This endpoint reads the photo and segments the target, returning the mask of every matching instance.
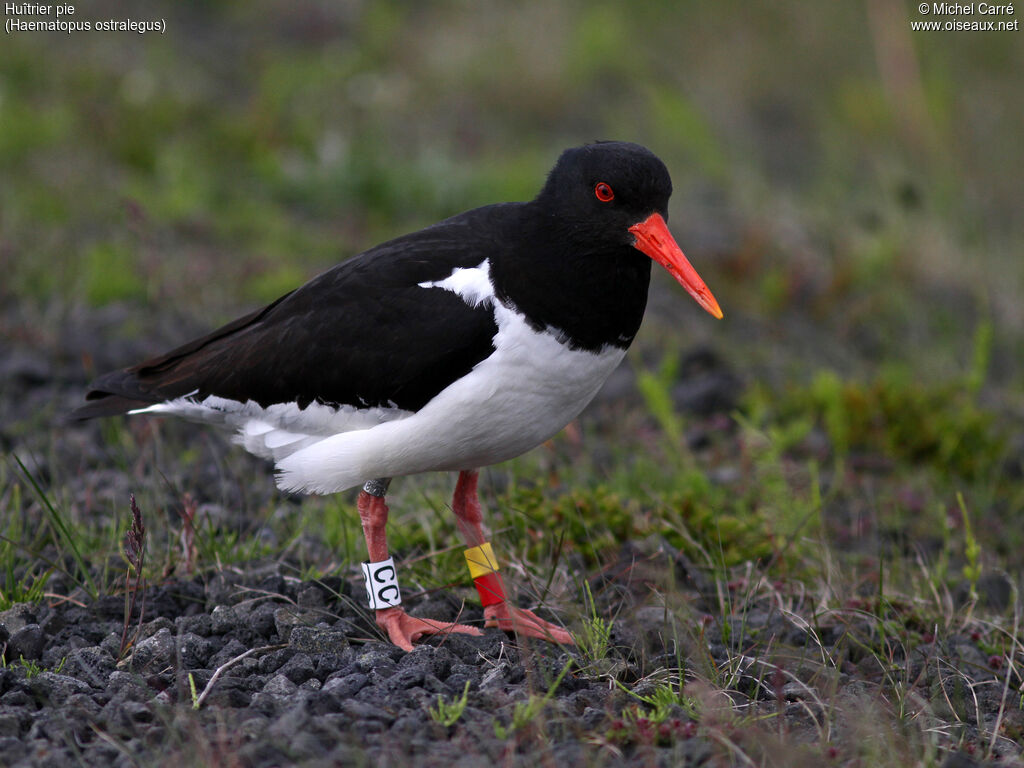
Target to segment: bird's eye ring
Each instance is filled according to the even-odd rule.
[[[600,182],[595,185],[594,191],[596,198],[602,202],[608,202],[614,199],[614,193],[610,185],[604,182]]]

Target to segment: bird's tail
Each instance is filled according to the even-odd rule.
[[[371,434],[377,429],[359,430],[332,435],[276,461],[276,483],[282,491],[312,494],[327,494],[339,492],[360,485],[376,476],[385,476],[379,472],[374,474],[372,457]]]

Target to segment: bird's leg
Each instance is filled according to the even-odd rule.
[[[467,547],[466,557],[483,604],[487,627],[496,627],[524,636],[534,637],[565,644],[575,644],[572,636],[565,630],[540,618],[531,611],[519,608],[509,603],[493,552],[483,530],[482,513],[477,491],[478,472],[474,470],[460,472],[453,500],[453,508],[456,518],[456,524]]]
[[[391,642],[407,651],[413,650],[412,642],[425,635],[455,632],[476,635],[483,634],[479,629],[464,625],[428,620],[410,616],[400,607],[401,599],[393,560],[389,556],[386,535],[388,509],[384,498],[390,479],[368,481],[358,496],[357,505],[367,546],[370,562],[363,564],[369,607],[376,609],[376,624],[387,631]]]

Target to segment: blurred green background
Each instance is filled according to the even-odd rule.
[[[597,138],[622,138],[650,145],[666,162],[674,175],[673,228],[732,316],[806,310],[849,332],[858,324],[912,356],[937,335],[974,325],[980,312],[1017,331],[1021,324],[1022,252],[1021,195],[1024,51],[1021,33],[911,33],[917,6],[882,2],[827,4],[668,3],[257,2],[80,3],[74,19],[167,18],[167,34],[22,32],[5,37],[0,53],[0,244],[6,293],[39,301],[192,301],[199,313],[228,316],[234,306],[268,300],[344,256],[467,207],[532,196],[560,149]],[[945,298],[918,308],[899,293],[904,289]]]
[[[677,239],[718,297],[727,319],[714,323],[659,272],[634,365],[655,364],[699,343],[715,348],[748,387],[741,409],[748,429],[765,430],[777,460],[819,426],[837,457],[868,450],[909,467],[882,502],[859,485],[853,495],[865,505],[916,515],[906,490],[928,486],[924,503],[956,509],[955,490],[1002,521],[991,533],[991,547],[1013,553],[1022,496],[1020,478],[1024,406],[1024,217],[1020,216],[1024,162],[1024,39],[1019,32],[911,32],[918,6],[881,0],[828,4],[719,2],[254,2],[79,3],[75,20],[165,18],[167,34],[23,32],[5,36],[0,46],[0,283],[5,333],[52,335],[81,308],[121,304],[186,316],[207,327],[274,298],[346,256],[469,207],[533,196],[561,149],[595,139],[626,139],[647,145],[665,160],[675,180],[670,219]],[[670,437],[680,430],[647,379],[646,403]],[[756,472],[747,490],[753,508],[769,497]]]

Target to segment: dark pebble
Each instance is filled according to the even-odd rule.
[[[366,674],[359,672],[355,672],[341,677],[331,677],[326,681],[321,689],[323,693],[330,693],[341,698],[349,698],[355,695],[368,684],[369,679]]]
[[[344,632],[317,627],[295,626],[290,631],[288,643],[295,650],[317,655],[327,653],[336,654],[348,645],[348,639]]]
[[[95,687],[104,687],[115,669],[115,662],[109,653],[97,646],[90,646],[81,648],[73,648],[64,658],[62,673],[85,680]]]
[[[277,672],[284,675],[295,684],[300,685],[315,676],[315,668],[313,662],[308,654],[304,653],[296,653],[278,669]]]
[[[8,661],[14,661],[23,658],[27,660],[37,660],[41,658],[44,646],[45,636],[41,627],[37,624],[29,624],[12,633],[7,643],[5,655]]]

